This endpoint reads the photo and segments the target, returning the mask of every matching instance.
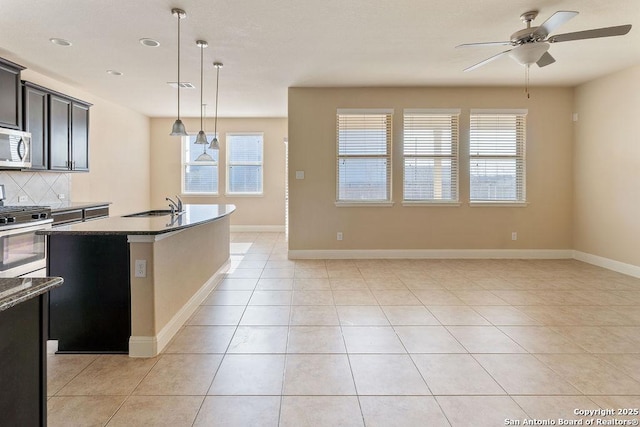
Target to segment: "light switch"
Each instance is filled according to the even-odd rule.
[[[297,180],[301,180],[305,178],[305,174],[304,171],[296,171],[295,174],[295,176]]]

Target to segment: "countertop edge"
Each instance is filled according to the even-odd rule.
[[[13,307],[21,303],[43,294],[62,285],[64,281],[62,277],[48,277],[44,278],[29,278],[36,283],[28,288],[0,299],[0,312]],[[20,281],[28,278],[0,278],[0,284],[4,281]]]
[[[230,207],[228,210],[213,217],[203,219],[185,224],[180,224],[172,225],[171,228],[166,228],[151,230],[119,229],[117,225],[105,225],[104,230],[97,229],[96,225],[111,222],[110,219],[118,220],[126,217],[111,217],[92,221],[93,228],[89,230],[77,229],[72,228],[82,227],[80,224],[62,225],[47,229],[38,231],[37,234],[53,236],[58,235],[74,235],[78,236],[83,235],[143,235],[152,236],[175,232],[216,221],[226,217],[235,212],[235,205],[225,205]],[[127,219],[135,222],[136,218],[127,218]],[[175,219],[180,219],[180,216]]]

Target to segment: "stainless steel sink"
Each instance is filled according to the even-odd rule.
[[[160,216],[171,215],[172,211],[167,209],[165,210],[152,210],[126,215],[123,216],[125,217],[149,217]]]

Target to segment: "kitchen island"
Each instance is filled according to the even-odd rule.
[[[63,280],[57,276],[47,278],[0,278],[0,414],[1,419],[0,424],[10,426],[46,426],[47,405],[46,324],[47,293],[61,285]]]
[[[40,232],[48,235],[48,257],[47,274],[63,277],[66,285],[50,294],[50,339],[58,340],[58,351],[70,353],[127,353],[132,357],[152,357],[158,355],[210,291],[215,287],[227,267],[229,259],[229,235],[230,215],[236,208],[232,205],[186,205],[181,215],[158,215],[113,217],[54,228]]]

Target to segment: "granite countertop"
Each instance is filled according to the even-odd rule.
[[[172,232],[214,221],[231,214],[235,209],[235,205],[227,204],[188,204],[184,206],[185,213],[178,216],[168,215],[144,217],[110,217],[94,221],[57,226],[53,228],[36,232],[39,234],[52,235],[155,235]]]
[[[78,202],[66,201],[62,201],[59,203],[55,203],[50,205],[50,207],[53,212],[60,211],[89,208],[92,207],[110,205],[112,202]]]
[[[0,311],[8,309],[18,304],[47,292],[52,289],[62,285],[63,279],[59,277],[49,277],[45,278],[0,278]]]

